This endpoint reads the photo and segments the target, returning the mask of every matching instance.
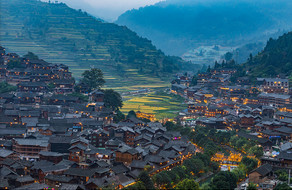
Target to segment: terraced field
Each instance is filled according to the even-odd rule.
[[[105,23],[83,12],[69,8],[64,4],[50,4],[35,0],[1,0],[0,3],[1,10],[0,15],[0,45],[4,46],[8,51],[17,53],[23,55],[30,51],[34,53],[46,61],[54,63],[62,63],[68,65],[73,73],[73,76],[78,79],[84,70],[94,67],[102,69],[105,74],[107,88],[113,88],[120,91],[135,90],[147,87],[147,88],[166,87],[170,76],[171,70],[178,71],[178,65],[185,62],[178,58],[168,57],[154,47],[149,40],[140,37],[125,27],[121,27],[110,23]]]
[[[130,91],[148,88],[154,91],[168,87],[172,72],[176,72],[187,65],[180,58],[167,56],[153,46],[149,40],[140,37],[135,33],[125,27],[121,27],[110,23],[105,23],[80,11],[72,9],[63,4],[50,4],[35,0],[1,0],[0,3],[1,10],[0,15],[0,45],[5,47],[8,52],[15,52],[20,55],[24,55],[29,51],[34,53],[46,61],[59,64],[65,64],[69,66],[75,78],[78,79],[84,71],[93,67],[102,69],[106,82],[105,88],[112,88],[120,92]],[[149,93],[148,95],[125,97],[123,112],[127,112],[131,110],[140,111],[147,113],[155,113],[158,119],[174,117],[177,112],[185,108],[185,105],[181,105],[182,100],[166,94],[162,94]]]
[[[127,100],[125,102],[124,100],[124,105],[121,111],[125,114],[132,110],[136,111],[140,111],[146,113],[150,113],[155,114],[157,119],[172,118],[174,118],[178,113],[178,112],[187,108],[187,105],[183,103],[184,99],[178,96],[172,94],[168,94],[163,92],[152,92],[145,95],[135,96],[137,97],[129,96],[131,97],[124,96],[123,98]]]

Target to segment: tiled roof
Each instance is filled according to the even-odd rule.
[[[16,144],[23,145],[32,146],[36,146],[47,147],[49,145],[48,140],[36,139],[16,139],[14,140],[18,143]]]
[[[290,151],[281,151],[278,157],[280,159],[288,160],[292,160],[292,152]]]
[[[291,149],[292,149],[292,143],[290,142],[288,142],[282,145],[281,146],[281,151],[285,151]]]
[[[284,127],[285,126],[278,128],[274,129],[279,132],[290,134],[292,134],[292,128]]]
[[[41,151],[40,150],[39,155],[48,156],[56,157],[63,156],[63,154],[55,152],[43,151]]]
[[[251,173],[256,172],[263,176],[265,176],[271,172],[273,168],[272,167],[270,164],[265,164],[261,166],[252,171]]]
[[[8,150],[4,149],[0,149],[0,157],[5,158],[14,153],[13,152],[13,151]]]

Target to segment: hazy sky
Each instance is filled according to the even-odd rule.
[[[65,3],[69,6],[76,9],[80,9],[84,10],[94,16],[99,17],[103,19],[108,21],[112,21],[116,20],[119,15],[128,10],[135,8],[143,7],[144,6],[154,4],[163,0],[58,0]],[[51,0],[52,3],[56,0]],[[45,0],[43,1],[47,1],[49,0]]]

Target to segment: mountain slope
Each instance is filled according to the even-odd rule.
[[[119,26],[115,24],[105,23],[81,11],[72,9],[62,3],[55,4],[42,2],[37,0],[1,0],[0,5],[1,9],[0,34],[0,44],[20,54],[24,54],[28,51],[32,51],[44,59],[56,63],[63,63],[69,65],[77,78],[85,70],[92,66],[100,68],[104,71],[108,80],[113,80],[109,83],[117,86],[147,84],[154,81],[161,84],[161,78],[166,77],[182,68],[183,62],[180,58],[176,57],[165,56],[164,53],[156,49],[149,40],[142,38],[127,28]]]
[[[183,0],[179,1],[175,0],[168,0],[160,3],[135,10],[128,11],[119,17],[119,19],[115,22],[121,25],[125,25],[139,34],[152,40],[155,45],[168,53],[176,55],[180,55],[189,49],[199,45],[212,45],[219,44],[225,46],[246,43],[246,40],[254,38],[271,30],[282,28],[286,28],[292,25],[292,13],[291,15],[292,2],[283,0],[275,1],[270,0],[262,1],[240,0],[235,1],[231,0],[218,0],[214,1],[208,0],[204,1],[196,0]]]
[[[287,75],[291,75],[292,69],[292,31],[281,36],[277,39],[272,39],[272,38],[268,41],[266,46],[262,52],[255,56],[246,63],[242,65],[244,69],[249,71],[249,75],[253,77],[268,77],[275,76],[281,73]]]

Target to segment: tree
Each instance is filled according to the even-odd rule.
[[[206,72],[209,73],[211,72],[211,68],[210,65],[209,65]]]
[[[121,97],[119,93],[111,89],[106,89],[108,90],[104,90],[104,99],[105,107],[107,107],[113,109],[115,111],[122,107],[123,105],[122,97]]]
[[[202,184],[200,189],[205,190],[212,190],[209,183],[208,182],[203,184]]]
[[[17,88],[18,87],[10,85],[6,82],[1,82],[0,85],[0,93],[3,93],[15,91]]]
[[[286,171],[284,170],[278,170],[274,173],[278,176],[277,177],[279,180],[284,182],[288,180],[288,175]]]
[[[200,72],[202,72],[200,73],[206,72],[207,68],[207,66],[208,65],[204,64],[203,65]]]
[[[215,63],[214,68],[217,69],[221,67],[221,66],[216,60]]]
[[[132,110],[128,112],[127,119],[131,118],[135,117],[133,118],[137,118],[135,111]]]
[[[210,165],[212,170],[214,171],[212,172],[214,172],[218,171],[219,167],[220,166],[218,162],[214,162],[212,161]]]
[[[177,183],[180,179],[178,175],[173,171],[168,171],[167,173],[170,178],[172,182]]]
[[[98,88],[99,89],[104,85],[105,81],[103,77],[103,74],[101,70],[100,69],[92,68],[94,69],[84,71],[84,73],[82,75],[83,79],[82,77],[81,82],[82,82],[88,86],[90,91],[91,91]]]
[[[7,69],[21,68],[25,68],[25,66],[21,64],[20,60],[12,60],[8,62]]]
[[[191,86],[196,86],[197,84],[197,75],[194,75],[191,82]]]
[[[175,124],[173,122],[169,121],[168,121],[163,125],[166,127],[167,131],[171,131],[175,130]]]
[[[163,181],[162,177],[160,173],[156,174],[153,176],[153,179],[156,185],[159,186],[163,185]]]
[[[244,165],[240,165],[240,166],[236,168],[233,170],[232,169],[232,173],[234,173],[236,175],[237,179],[237,180],[244,179],[246,175]]]
[[[275,190],[292,190],[292,188],[286,183],[278,183],[274,189]]]
[[[119,110],[117,110],[115,116],[114,114],[113,120],[116,124],[117,123],[124,120],[125,119],[125,115]]]
[[[227,62],[231,60],[233,56],[233,54],[229,52],[227,52],[224,57]]]
[[[199,190],[200,188],[199,189],[199,184],[197,182],[196,183],[194,179],[185,179],[181,181],[176,185],[176,189],[183,190],[181,189],[190,190]]]
[[[55,87],[54,82],[53,84],[52,82],[47,85],[47,86],[49,90],[49,91],[53,91],[53,90]]]
[[[257,160],[252,158],[245,157],[242,159],[242,163],[246,166],[247,171],[246,172],[248,173],[257,167]]]
[[[252,183],[249,183],[247,189],[248,190],[257,190],[257,188],[256,184]]]
[[[172,171],[176,173],[174,174],[177,174],[181,180],[182,179],[185,178],[186,174],[185,171],[182,166],[177,166],[173,168]]]
[[[170,177],[169,176],[167,171],[162,171],[161,173],[160,171],[161,179],[162,184],[168,187],[169,187],[172,181]]]
[[[263,156],[263,152],[264,154],[263,149],[263,148],[256,145],[254,146],[249,149],[249,153],[256,156],[257,158],[261,158],[259,157]]]
[[[39,59],[38,56],[31,52],[28,52],[27,54],[23,56],[25,58],[31,60],[38,60]]]
[[[247,140],[243,138],[239,138],[236,142],[236,147],[237,149],[241,149],[247,142]]]
[[[204,162],[200,159],[196,158],[192,158],[192,159],[185,160],[183,164],[185,166],[186,166],[188,172],[193,172],[194,174],[198,174],[202,169],[203,171],[204,166]]]
[[[149,165],[145,165],[147,166],[144,166],[144,170],[148,172],[150,172],[153,168],[153,167]]]
[[[235,174],[231,172],[227,171],[222,171],[215,175],[210,184],[211,188],[214,189],[223,189],[232,190],[237,187],[237,178]]]
[[[146,190],[146,188],[143,182],[142,181],[138,181],[133,185],[129,186],[123,189],[128,190]]]
[[[249,63],[252,63],[253,59],[252,53],[250,53],[248,60]]]
[[[77,92],[72,93],[67,95],[70,96],[81,98],[79,99],[84,102],[88,102],[88,98],[89,100],[88,96],[85,95]]]
[[[230,141],[230,143],[234,148],[236,145],[236,141],[237,143],[238,137],[235,135],[231,137],[229,143]]]
[[[138,178],[138,182],[139,181],[143,182],[146,189],[149,190],[155,189],[152,181],[150,177],[149,178],[149,174],[145,171],[143,171],[139,174]]]

